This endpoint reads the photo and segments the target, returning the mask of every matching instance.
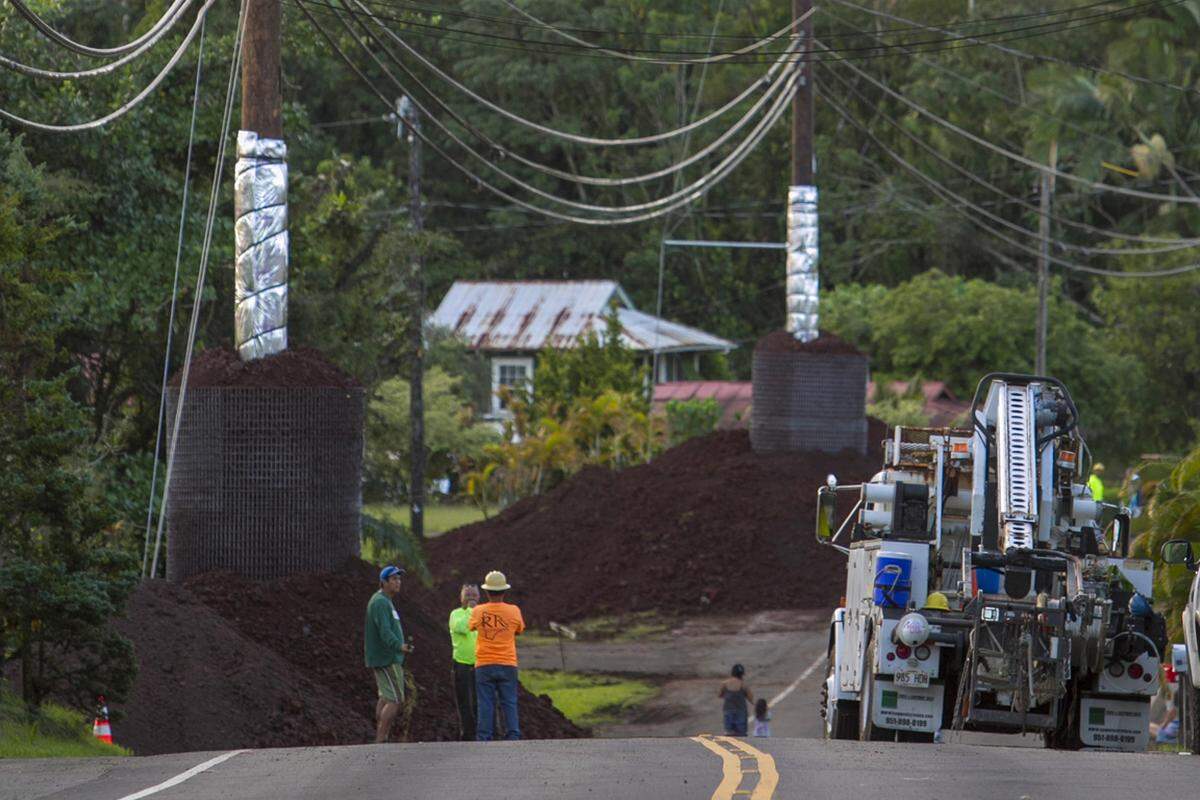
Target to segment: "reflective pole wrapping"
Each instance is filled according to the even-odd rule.
[[[819,290],[818,263],[818,191],[814,185],[789,186],[788,207],[786,300],[787,308],[787,331],[802,342],[812,341],[818,337],[818,294]]]
[[[242,361],[249,361],[282,352],[287,348],[288,223],[286,145],[282,139],[262,138],[253,131],[241,130],[238,134],[238,158],[235,168],[235,230],[236,264],[235,287],[235,344]]]

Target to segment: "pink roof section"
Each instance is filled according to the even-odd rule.
[[[921,384],[921,391],[924,398],[923,412],[930,417],[930,425],[934,427],[951,426],[968,415],[970,403],[958,399],[945,383],[940,381],[927,381]],[[892,394],[904,394],[909,392],[910,381],[892,381],[887,384]],[[868,383],[867,396],[868,404],[874,402],[878,390],[874,381]]]
[[[752,384],[748,382],[708,381],[681,381],[657,384],[654,388],[653,403],[656,410],[662,410],[669,401],[678,401],[714,399],[722,406],[722,414],[717,427],[723,429],[748,428],[750,423],[750,410],[752,399]]]

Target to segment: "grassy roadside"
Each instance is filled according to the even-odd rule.
[[[585,619],[571,623],[567,626],[582,640],[632,641],[646,638],[668,632],[672,626],[669,620],[663,619],[657,612],[647,611],[615,616],[604,616]],[[549,630],[528,631],[521,636],[520,643],[524,645],[555,645],[558,641],[558,636]]]
[[[0,759],[20,758],[105,757],[132,755],[130,751],[119,746],[103,744],[92,736],[91,722],[78,713],[53,704],[45,704],[36,714],[28,712],[19,699],[5,693],[0,693]]]
[[[426,506],[424,516],[425,536],[437,536],[459,527],[483,520],[483,514],[474,504],[430,504]],[[378,519],[409,526],[410,520],[410,512],[407,506],[384,503],[374,503],[364,505],[364,512]]]
[[[581,726],[588,727],[618,720],[632,708],[651,699],[658,694],[659,688],[646,682],[626,679],[615,676],[538,670],[520,670],[520,681],[527,690],[536,695],[548,695],[559,710],[572,721]]]

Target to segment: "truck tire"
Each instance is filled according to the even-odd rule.
[[[1179,693],[1178,704],[1180,712],[1180,743],[1183,748],[1195,754],[1200,753],[1200,689],[1193,683],[1192,676],[1187,673],[1179,674]]]
[[[872,721],[874,684],[875,683],[873,667],[874,660],[871,655],[873,648],[873,637],[868,639],[866,648],[867,658],[863,672],[862,689],[860,695],[858,729],[858,737],[860,741],[895,741],[896,735],[895,731],[876,726]]]
[[[828,654],[827,666],[821,694],[821,712],[824,724],[824,738],[836,740],[854,740],[858,738],[857,733],[859,706],[857,702],[845,700],[829,700],[829,684],[834,668],[834,655],[832,647]]]

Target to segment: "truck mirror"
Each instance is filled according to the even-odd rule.
[[[816,530],[817,538],[822,541],[828,542],[832,539],[835,529],[834,525],[836,513],[836,489],[829,486],[822,486],[818,492],[818,500]]]
[[[1161,549],[1161,560],[1168,564],[1184,564],[1191,570],[1197,569],[1190,541],[1179,539],[1175,539],[1164,543]]]

